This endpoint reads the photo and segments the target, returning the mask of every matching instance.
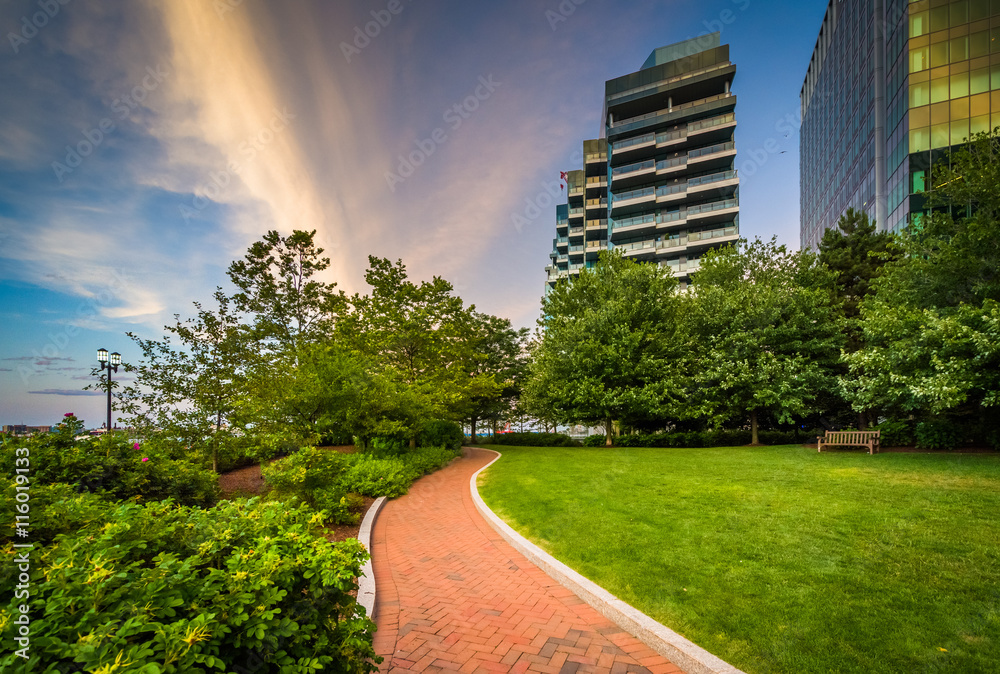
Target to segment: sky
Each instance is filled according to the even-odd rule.
[[[736,66],[737,164],[741,178],[741,233],[799,247],[798,160],[799,93],[827,3],[823,0],[511,0],[489,3],[446,0],[9,0],[0,7],[0,359],[0,424],[54,425],[68,411],[99,427],[107,406],[103,395],[84,391],[101,346],[134,363],[140,354],[126,333],[159,339],[166,324],[194,314],[193,301],[207,302],[218,285],[229,290],[226,268],[267,231],[313,230],[332,262],[325,278],[349,293],[367,291],[363,278],[369,255],[402,260],[416,281],[441,275],[476,308],[531,328],[538,316],[554,232],[555,210],[548,197],[561,171],[582,168],[582,140],[599,137],[604,81],[638,70],[653,49],[718,30]]]

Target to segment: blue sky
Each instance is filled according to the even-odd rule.
[[[598,136],[604,81],[637,70],[655,47],[720,29],[736,66],[738,168],[741,172],[741,232],[798,246],[798,94],[826,6],[825,0],[615,0],[517,0],[494,3],[401,0],[271,3],[258,0],[15,1],[0,8],[0,214],[0,423],[52,424],[70,411],[99,426],[105,404],[102,397],[82,394],[99,347],[138,357],[125,332],[156,338],[175,313],[190,316],[193,302],[208,300],[216,286],[226,286],[225,268],[267,230],[314,229],[333,262],[329,277],[349,292],[361,291],[368,254],[403,259],[415,279],[441,275],[478,308],[530,327],[537,316],[554,229],[554,206],[535,216],[529,206],[563,170],[579,168],[582,140]],[[409,171],[399,159],[421,148],[427,159]]]

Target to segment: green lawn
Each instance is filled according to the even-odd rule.
[[[609,591],[718,656],[749,673],[858,672],[997,672],[1000,662],[1000,455],[818,453],[798,446],[754,448],[678,449],[498,448],[504,456],[480,477],[480,493],[491,508],[529,539]]]

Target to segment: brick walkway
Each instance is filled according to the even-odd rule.
[[[616,626],[568,590],[555,582],[504,541],[476,511],[468,489],[471,475],[496,455],[482,450],[466,450],[466,456],[446,468],[416,482],[407,496],[385,503],[373,529],[372,550],[377,591],[375,651],[384,657],[381,672],[624,672],[681,673],[680,669]]]

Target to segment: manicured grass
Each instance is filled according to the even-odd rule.
[[[1000,455],[822,453],[798,446],[755,448],[677,449],[498,448],[504,456],[480,477],[480,491],[489,506],[524,535],[599,585],[728,662],[750,673],[872,672],[994,672],[1000,663]]]

